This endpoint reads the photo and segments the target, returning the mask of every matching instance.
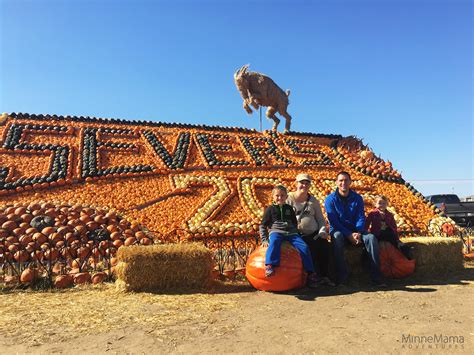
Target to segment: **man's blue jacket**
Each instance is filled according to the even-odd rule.
[[[364,202],[361,196],[352,190],[349,190],[349,194],[345,202],[340,196],[337,188],[336,191],[328,195],[325,201],[325,207],[330,226],[330,233],[332,234],[337,231],[340,231],[346,237],[354,232],[365,233],[365,221]]]

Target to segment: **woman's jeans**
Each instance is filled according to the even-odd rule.
[[[331,245],[329,241],[325,239],[320,237],[315,240],[314,237],[315,233],[311,235],[303,235],[302,237],[305,242],[308,246],[310,250],[315,271],[318,277],[328,277],[332,279],[334,278],[334,269]]]
[[[332,234],[333,240],[333,246],[338,282],[343,283],[347,281],[348,275],[348,270],[344,255],[344,247],[349,243],[348,238],[344,236],[341,232],[336,231]],[[380,281],[381,277],[380,269],[379,248],[378,242],[376,238],[373,234],[362,234],[362,240],[365,248],[369,256],[371,277],[372,281],[376,282]]]
[[[271,232],[269,236],[269,244],[266,254],[265,265],[280,266],[280,257],[281,245],[283,241],[287,241],[298,251],[301,256],[303,264],[303,267],[306,272],[312,273],[314,272],[314,268],[309,248],[302,238],[297,234],[289,235],[285,235],[281,233]]]

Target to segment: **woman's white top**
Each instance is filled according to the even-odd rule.
[[[293,207],[297,216],[298,224],[298,229],[302,235],[311,235],[315,233],[315,231],[318,236],[321,232],[327,233],[326,224],[319,201],[311,194],[307,204],[306,205],[306,201],[302,202],[296,202],[295,197],[295,192],[289,192],[286,202]]]

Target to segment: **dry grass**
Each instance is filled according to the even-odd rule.
[[[62,291],[43,292],[19,291],[8,293],[0,293],[0,335],[4,344],[24,343],[32,346],[54,341],[58,342],[70,340],[80,336],[92,334],[99,334],[128,327],[135,327],[166,337],[167,329],[177,324],[208,323],[214,312],[234,307],[238,301],[239,297],[237,293],[169,295],[145,293],[126,293],[118,292],[114,284],[106,284],[97,286],[84,286]]]
[[[221,293],[183,294],[122,293],[117,291],[115,284],[93,285],[77,287],[68,290],[44,292],[24,291],[0,292],[0,347],[23,343],[29,347],[42,344],[61,343],[70,343],[79,338],[89,335],[97,335],[133,329],[140,329],[156,338],[162,339],[165,343],[179,335],[175,334],[177,327],[182,331],[205,328],[212,323],[212,331],[226,332],[226,323],[218,321],[222,311],[231,310],[238,306],[244,298],[243,292],[252,290],[246,283],[216,284],[214,291]],[[448,287],[458,287],[460,280],[465,280],[472,285],[472,271],[474,262],[468,262],[465,269],[450,274],[449,278],[443,277],[439,284],[453,284]],[[381,292],[369,297],[395,297],[398,293]],[[433,279],[423,277],[418,285],[423,285],[425,281],[432,285]],[[334,289],[336,300],[339,293]]]

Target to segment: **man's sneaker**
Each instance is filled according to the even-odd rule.
[[[265,277],[270,277],[274,275],[275,274],[275,270],[273,269],[272,265],[267,265],[265,271]]]

